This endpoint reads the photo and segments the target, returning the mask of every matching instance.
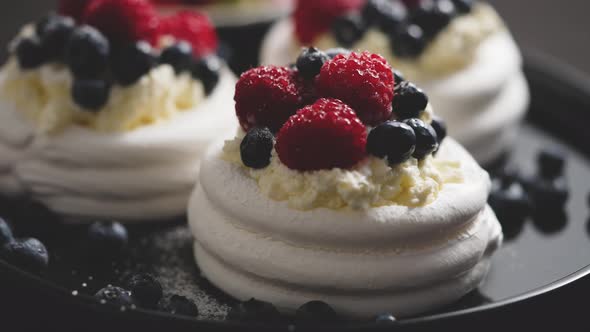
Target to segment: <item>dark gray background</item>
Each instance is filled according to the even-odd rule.
[[[497,7],[512,29],[514,34],[523,48],[541,50],[570,64],[585,72],[590,74],[590,21],[587,17],[590,10],[590,0],[489,0]],[[55,7],[56,0],[20,0],[16,1],[2,0],[0,6],[0,45],[5,45],[23,23],[36,18],[46,11]],[[1,56],[5,54],[3,49]]]

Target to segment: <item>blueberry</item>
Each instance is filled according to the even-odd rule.
[[[338,320],[338,316],[334,309],[324,302],[320,301],[311,301],[306,303],[301,306],[296,310],[295,317],[298,322],[309,323],[326,323],[333,322]]]
[[[300,75],[306,79],[312,79],[319,74],[320,71],[325,62],[329,60],[329,57],[323,52],[313,47],[305,48],[299,56],[297,60],[296,65]]]
[[[368,0],[362,11],[362,14],[365,21],[378,27],[386,33],[389,33],[398,27],[403,22],[404,22],[407,16],[407,10],[404,4],[398,0],[393,1],[387,0]]]
[[[418,119],[409,119],[402,121],[411,127],[414,131],[416,135],[416,148],[413,154],[413,157],[420,160],[424,158],[435,151],[438,147],[437,138],[435,130],[429,125],[425,124],[422,120]]]
[[[346,47],[350,47],[354,45],[357,41],[361,39],[366,30],[365,24],[362,18],[359,14],[351,13],[340,17],[335,20],[332,26],[332,32],[337,42],[341,45]]]
[[[160,59],[160,63],[164,64],[168,64],[172,66],[177,74],[186,71],[190,72],[193,62],[193,52],[191,44],[185,41],[180,41],[175,44],[170,46],[166,48],[161,52]]]
[[[274,143],[274,136],[268,128],[254,128],[249,131],[243,139],[240,146],[241,158],[245,166],[256,169],[266,168],[270,163],[270,158]]]
[[[153,53],[153,50],[150,44],[144,41],[139,41],[129,45],[128,45],[116,51],[112,58],[111,68],[115,79],[119,85],[128,86],[137,82],[140,78],[148,73],[156,64],[156,59]]]
[[[406,124],[395,121],[387,121],[374,128],[368,135],[367,146],[367,152],[380,158],[387,157],[388,162],[393,165],[405,162],[411,157],[415,150],[416,144],[416,136],[413,129]]]
[[[74,30],[70,37],[66,47],[66,61],[71,71],[75,77],[84,78],[95,78],[101,75],[107,69],[110,46],[108,40],[99,31],[92,27],[88,26],[82,26]]]
[[[392,324],[396,322],[397,321],[396,319],[392,314],[388,313],[384,313],[379,315],[378,315],[375,320],[377,324],[381,324],[385,325],[388,324]]]
[[[49,22],[59,16],[54,12],[50,12],[50,13],[44,16],[36,22],[34,27],[35,29],[35,33],[38,37],[44,34],[45,28]]]
[[[456,15],[456,10],[452,0],[438,0],[434,1],[430,0],[423,0],[417,8],[413,10],[411,19],[412,23],[419,25],[423,30],[427,38],[432,38],[450,23],[451,19]]]
[[[472,9],[473,8],[474,0],[452,0],[453,3],[457,12],[461,14],[465,14],[469,13]]]
[[[397,56],[403,58],[408,58],[415,57],[422,53],[426,46],[426,42],[423,30],[420,26],[412,24],[408,25],[403,25],[396,29],[391,36],[391,45],[393,53]]]
[[[439,146],[447,136],[447,126],[444,120],[438,116],[434,115],[431,124],[437,135],[438,142]]]
[[[124,306],[130,306],[136,304],[131,296],[131,292],[122,288],[110,285],[106,287],[101,289],[95,294],[95,298],[96,298],[103,303],[107,303],[115,305]]]
[[[539,175],[545,179],[551,180],[563,175],[563,172],[565,164],[565,157],[562,151],[557,149],[543,149],[538,155],[537,161],[539,169]]]
[[[490,206],[493,208],[502,224],[509,228],[508,223],[517,223],[522,222],[531,214],[532,206],[528,195],[519,182],[513,182],[509,185],[501,180],[497,179],[493,181],[492,191],[489,198]]]
[[[72,97],[75,103],[87,110],[96,111],[103,107],[108,101],[110,93],[111,84],[103,80],[80,79],[76,79],[73,84],[72,91]]]
[[[404,81],[395,87],[393,102],[393,111],[397,116],[398,119],[402,119],[415,118],[419,117],[421,112],[425,110],[428,104],[429,100],[426,94],[412,83],[407,81]]]
[[[192,316],[198,316],[199,313],[198,308],[194,302],[183,296],[177,295],[173,295],[170,299],[167,309],[170,313],[179,315]]]
[[[540,178],[534,178],[526,181],[525,186],[534,204],[535,210],[542,210],[549,211],[562,209],[566,203],[569,197],[569,191],[565,179],[559,178],[551,180]]]
[[[126,287],[130,290],[133,298],[144,307],[149,308],[155,308],[163,295],[163,290],[161,284],[155,276],[145,273],[132,275],[126,283]]]
[[[402,72],[396,69],[392,69],[392,72],[394,76],[395,87],[397,87],[402,83],[406,81],[404,76]]]
[[[280,314],[276,307],[270,303],[261,301],[255,299],[251,299],[240,303],[236,306],[231,309],[228,316],[230,320],[248,322],[272,321],[276,321],[280,319]]]
[[[193,77],[200,80],[203,84],[207,95],[211,94],[214,90],[220,79],[220,73],[222,68],[222,64],[220,60],[217,56],[213,55],[209,55],[201,59],[194,64],[192,71]]]
[[[45,246],[38,240],[34,238],[16,240],[5,244],[2,249],[2,256],[7,262],[31,272],[37,273],[46,269],[49,263],[49,255]]]
[[[46,55],[41,43],[38,38],[21,38],[17,43],[15,49],[16,56],[20,67],[23,69],[32,69],[37,68],[42,65],[48,60],[48,56]]]
[[[2,246],[9,242],[12,242],[14,239],[12,231],[10,227],[6,221],[4,219],[0,218],[0,246]]]
[[[325,54],[331,59],[335,58],[338,55],[347,55],[351,53],[351,51],[343,48],[332,48],[325,51]]]
[[[87,233],[88,239],[88,245],[90,253],[93,257],[111,259],[122,253],[126,249],[128,242],[128,234],[126,229],[122,224],[115,222],[97,222],[90,225]]]
[[[44,26],[39,28],[41,43],[48,57],[55,60],[62,60],[65,54],[65,50],[71,35],[75,29],[75,22],[72,18],[54,15],[49,18]]]

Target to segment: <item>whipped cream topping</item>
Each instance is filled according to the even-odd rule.
[[[205,94],[203,84],[186,73],[177,76],[170,65],[161,65],[153,69],[134,84],[128,87],[114,85],[111,90],[108,103],[98,111],[94,112],[82,109],[72,99],[70,90],[74,79],[70,72],[65,66],[57,64],[46,64],[37,69],[29,70],[22,70],[15,59],[11,58],[2,70],[0,77],[0,99],[14,104],[16,110],[24,111],[26,117],[40,133],[55,133],[71,125],[76,125],[102,132],[120,132],[131,131],[143,126],[156,125],[161,122],[169,120],[178,113],[194,110],[205,98]]]
[[[274,200],[288,202],[289,207],[301,210],[309,210],[322,207],[333,209],[342,209],[347,208],[356,210],[395,204],[414,207],[427,205],[435,200],[445,183],[458,183],[463,181],[459,161],[442,161],[429,157],[421,161],[414,158],[393,168],[387,164],[386,160],[370,156],[352,169],[334,169],[309,172],[301,172],[290,169],[282,163],[274,150],[269,165],[263,169],[254,169],[245,167],[240,158],[240,144],[245,133],[241,130],[237,137],[226,142],[223,148],[222,158],[242,167],[247,175],[257,181],[261,193]]]
[[[401,317],[429,310],[456,300],[479,285],[487,273],[490,257],[502,240],[501,227],[486,203],[490,185],[489,177],[463,148],[451,139],[446,139],[435,159],[461,162],[459,172],[465,181],[444,185],[436,200],[424,206],[412,207],[395,204],[361,210],[318,208],[306,211],[290,208],[288,201],[277,202],[262,192],[256,180],[245,173],[240,165],[222,159],[221,144],[212,149],[202,164],[200,179],[189,203],[189,221],[195,240],[195,256],[201,270],[210,281],[224,291],[242,301],[253,297],[273,303],[282,310],[291,312],[304,303],[313,300],[325,301],[342,314],[352,317],[371,317],[381,312],[392,312]]]
[[[164,220],[184,214],[189,194],[198,176],[200,160],[210,142],[221,137],[230,138],[234,133],[238,123],[232,110],[235,79],[228,69],[223,69],[220,82],[211,94],[194,108],[171,114],[169,119],[140,127],[134,130],[118,132],[103,132],[74,122],[55,134],[40,132],[36,123],[30,120],[26,114],[35,114],[39,109],[22,109],[23,105],[36,108],[37,104],[24,104],[16,102],[14,98],[0,98],[0,151],[4,157],[0,162],[0,191],[5,194],[21,195],[27,194],[47,205],[50,209],[76,222],[94,218],[114,218],[124,221]],[[178,94],[173,84],[165,89],[171,95]],[[127,107],[127,103],[121,103],[118,107]],[[45,101],[49,105],[55,101]],[[0,82],[7,82],[1,77]]]

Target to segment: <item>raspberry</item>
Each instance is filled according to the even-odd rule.
[[[58,7],[58,14],[71,17],[77,21],[80,21],[83,15],[85,9],[89,1],[87,0],[60,0]]]
[[[163,35],[168,35],[173,37],[177,40],[183,40],[191,44],[194,56],[200,58],[212,53],[216,52],[218,45],[218,38],[214,26],[206,15],[195,11],[182,11],[174,15],[162,18],[160,30]]]
[[[294,14],[296,35],[301,43],[307,45],[313,42],[318,35],[330,29],[335,19],[352,10],[358,9],[364,4],[365,0],[299,0]]]
[[[394,96],[394,79],[391,68],[383,57],[368,52],[337,55],[332,61],[324,64],[316,81],[317,89],[320,96],[336,98],[342,100],[354,109],[359,117],[365,124],[375,126],[389,118],[392,111],[392,103]]]
[[[113,42],[117,44],[126,43],[130,43],[141,40],[145,40],[153,45],[157,45],[159,34],[159,17],[152,4],[147,0],[91,0],[84,12],[83,18],[83,22],[97,28]]]
[[[242,74],[236,85],[235,99],[236,103],[236,113],[243,129],[247,131],[252,128],[257,126],[262,127],[267,127],[274,132],[278,131],[291,115],[293,115],[303,105],[300,86],[296,73],[285,67],[266,66],[251,69]]]
[[[352,167],[365,157],[365,148],[367,140],[366,128],[349,106],[337,99],[320,99],[312,105],[305,107],[289,118],[277,135],[276,150],[281,161],[289,168],[304,171],[310,171],[323,169],[342,168],[346,169]]]

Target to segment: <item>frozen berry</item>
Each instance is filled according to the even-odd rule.
[[[325,62],[329,60],[329,57],[323,52],[313,47],[309,48],[305,48],[299,56],[296,63],[297,68],[299,73],[303,78],[308,79],[312,79],[316,77],[319,73],[321,69]]]
[[[361,39],[367,28],[362,16],[356,13],[349,13],[337,18],[334,22],[332,26],[332,33],[339,44],[348,47],[352,47],[357,41]]]
[[[126,228],[121,224],[117,222],[97,222],[90,225],[88,229],[87,239],[89,250],[91,255],[97,258],[111,259],[122,253],[126,249],[128,242],[128,234]]]
[[[73,84],[72,89],[72,98],[76,104],[86,110],[97,111],[103,107],[108,102],[111,87],[109,82],[102,80],[96,80],[76,79]]]
[[[48,56],[45,52],[39,39],[31,37],[32,38],[23,38],[18,41],[15,50],[16,55],[19,65],[23,69],[33,69],[38,67],[42,65],[49,60]]]
[[[376,323],[380,325],[383,324],[383,325],[392,324],[396,322],[397,321],[395,317],[392,314],[388,313],[384,313],[379,315],[378,315],[375,320]]]
[[[142,40],[144,40],[154,45],[157,43],[160,31],[160,22],[158,14],[152,4],[147,0],[91,0],[85,9],[83,16],[83,23],[96,27],[110,40],[115,44],[122,45]]]
[[[174,44],[166,48],[161,52],[160,59],[160,63],[164,64],[168,64],[172,66],[177,74],[186,71],[191,71],[193,63],[192,46],[188,43],[184,41],[179,41]]]
[[[270,303],[253,299],[240,303],[231,309],[228,316],[230,320],[245,322],[276,321],[280,319],[280,314],[276,307]]]
[[[353,166],[365,157],[365,149],[367,137],[365,125],[359,120],[355,113],[350,107],[339,100],[333,99],[320,99],[312,105],[305,107],[289,118],[277,135],[276,150],[281,161],[289,168],[304,171],[338,168],[349,168]]]
[[[296,7],[294,12],[295,30],[297,36],[301,44],[307,45],[312,44],[319,35],[328,31],[332,25],[335,19],[351,11],[361,8],[365,0],[324,0],[320,1],[314,0],[300,0],[296,2]]]
[[[416,148],[413,154],[413,157],[420,160],[426,158],[430,154],[434,152],[438,147],[438,141],[436,133],[432,126],[425,124],[422,120],[418,119],[408,119],[403,121],[404,123],[408,125],[414,130],[416,137]]]
[[[127,86],[135,83],[143,76],[147,74],[156,64],[156,59],[150,44],[144,41],[139,41],[118,50],[113,56],[111,64],[113,75],[118,83],[124,86]]]
[[[278,131],[291,115],[293,115],[302,105],[302,100],[299,82],[297,80],[295,73],[286,67],[264,66],[249,70],[242,74],[236,85],[235,97],[236,105],[236,113],[243,129],[247,131],[252,128],[257,126],[262,127],[267,127],[274,132]]]
[[[220,73],[222,68],[222,64],[219,58],[215,55],[210,55],[200,59],[193,65],[192,70],[193,77],[200,80],[203,84],[205,89],[206,94],[211,94],[214,90],[218,83],[220,79]]]
[[[431,37],[435,36],[439,32],[448,25],[452,18],[456,13],[455,6],[451,0],[423,0],[419,6],[412,12],[412,17],[411,19],[413,23],[419,25],[423,30],[426,36]]]
[[[214,27],[207,15],[194,11],[182,11],[174,15],[163,18],[161,24],[160,32],[164,35],[172,36],[174,39],[187,41],[192,47],[195,58],[199,58],[216,53],[218,46],[218,38]]]
[[[0,218],[0,246],[2,246],[9,242],[13,241],[14,239],[12,231],[9,225],[8,224],[4,219]]]
[[[412,83],[405,80],[394,88],[395,95],[393,99],[393,111],[398,119],[419,118],[421,112],[425,110],[429,101],[427,95],[419,88]]]
[[[565,157],[562,151],[557,149],[543,149],[538,155],[537,160],[539,171],[540,176],[546,179],[551,180],[563,175],[563,172],[565,164]]]
[[[392,102],[394,98],[394,79],[391,67],[383,57],[368,52],[358,53],[353,52],[348,55],[338,55],[333,60],[326,62],[316,80],[317,88],[320,96],[340,99],[354,109],[360,119],[367,125],[376,125],[386,120],[390,117],[392,109]]]
[[[416,135],[411,127],[407,124],[395,121],[387,121],[374,128],[368,135],[367,146],[367,152],[380,158],[387,158],[388,162],[393,165],[405,162],[411,157],[415,150],[416,146]]]
[[[461,14],[465,14],[470,12],[472,9],[474,4],[474,0],[452,0],[453,3],[457,12]]]
[[[135,302],[131,296],[131,292],[122,288],[110,285],[106,287],[101,289],[95,294],[95,298],[96,298],[103,303],[107,303],[120,306],[128,306],[135,305]]]
[[[142,306],[148,308],[155,308],[163,295],[163,290],[161,284],[155,276],[145,273],[132,275],[126,282],[126,288],[130,290],[133,298]]]
[[[110,46],[108,40],[97,30],[89,26],[81,26],[74,31],[71,35],[66,48],[66,61],[70,69],[75,77],[84,78],[93,78],[97,77],[104,72],[107,67],[110,50]]]
[[[240,149],[242,162],[248,167],[258,169],[264,168],[270,164],[271,153],[274,145],[274,134],[267,128],[253,128],[246,134],[241,143]]]
[[[324,302],[320,301],[311,301],[306,303],[301,306],[296,310],[295,317],[298,322],[305,323],[328,323],[333,322],[338,320],[338,316],[334,309]]]
[[[388,33],[397,28],[400,24],[406,20],[407,14],[406,8],[400,1],[380,0],[368,0],[362,12],[366,22],[376,26],[386,33]]]
[[[426,46],[426,42],[423,30],[420,26],[412,24],[407,25],[403,25],[396,29],[391,36],[391,45],[393,53],[397,56],[403,58],[412,58],[421,54]]]
[[[47,268],[49,263],[49,255],[45,246],[38,240],[34,238],[30,238],[26,239],[22,239],[11,241],[5,244],[0,252],[3,259],[9,263],[31,272],[37,273],[41,272]]]
[[[435,131],[436,132],[439,145],[443,142],[447,135],[447,128],[446,124],[443,119],[435,115],[432,120],[431,125]]]
[[[63,60],[67,43],[68,43],[69,39],[75,28],[75,23],[73,18],[54,15],[52,15],[42,27],[39,27],[38,31],[45,54],[51,59],[56,60]]]
[[[542,178],[532,178],[525,182],[526,188],[532,200],[536,210],[544,210],[548,211],[562,209],[565,205],[569,197],[569,192],[565,178],[548,179]]]
[[[80,21],[83,15],[85,9],[90,0],[59,0],[58,11],[61,15],[64,15],[70,17],[76,20],[76,21]]]
[[[351,51],[343,48],[333,48],[325,51],[325,54],[331,59],[335,58],[336,56],[341,54],[343,55],[347,55],[351,53]]]

